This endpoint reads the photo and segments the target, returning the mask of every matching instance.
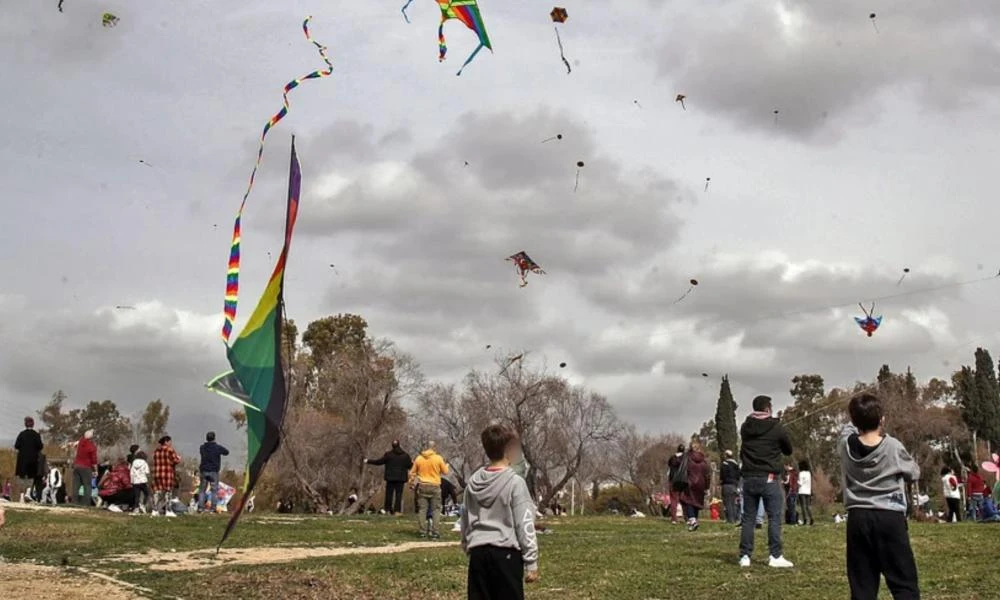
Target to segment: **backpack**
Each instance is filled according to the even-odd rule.
[[[670,481],[672,489],[676,491],[684,491],[688,489],[688,459],[689,455],[686,451],[682,457],[679,464]]]

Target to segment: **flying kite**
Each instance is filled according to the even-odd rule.
[[[870,309],[866,309],[859,302],[859,306],[865,315],[864,319],[860,317],[855,317],[855,320],[859,327],[866,333],[868,337],[872,337],[873,333],[877,330],[880,325],[882,320],[882,316],[874,317],[875,304],[873,302]]]
[[[910,270],[908,267],[904,267],[902,276],[898,280],[896,285],[899,286],[903,281],[908,274],[909,274]]]
[[[690,288],[681,296],[672,303],[677,304],[686,298],[698,285],[698,280],[693,278],[689,280]]]
[[[115,306],[116,310],[135,310],[135,307],[130,305],[117,305]]]
[[[776,109],[773,111],[774,117],[774,122],[776,126],[778,123],[778,119],[779,111],[780,110]]]
[[[446,40],[444,34],[444,24],[451,19],[457,19],[461,21],[471,30],[476,33],[479,39],[479,45],[470,55],[456,74],[460,76],[465,67],[472,61],[482,48],[492,49],[491,43],[487,34],[477,0],[437,0],[441,11],[441,16],[438,33],[439,41],[439,61],[444,62],[447,51]],[[401,10],[405,19],[409,23],[406,11],[413,0],[408,0]]]
[[[561,362],[559,365],[560,368],[565,368],[567,365],[567,363],[565,362]]]
[[[682,107],[682,109],[686,111],[686,107],[684,101],[687,97],[683,94],[677,94],[675,101],[676,103],[680,103]]]
[[[711,179],[710,177],[706,177],[704,191],[706,191],[707,192]]]
[[[284,298],[285,269],[298,210],[301,185],[301,173],[292,137],[288,192],[283,245],[269,280],[255,309],[241,332],[231,346],[226,338],[226,353],[231,370],[218,376],[205,385],[212,391],[244,406],[248,439],[247,444],[247,464],[242,493],[219,543],[220,548],[234,528],[271,456],[277,451],[282,441],[285,412],[288,399],[281,345],[282,331],[285,323]]]
[[[306,39],[316,47],[320,56],[328,67],[326,70],[317,70],[285,84],[283,92],[283,107],[267,121],[261,134],[256,161],[234,223],[228,270],[224,311],[225,319],[222,331],[223,340],[228,344],[237,312],[239,285],[240,260],[241,222],[247,200],[253,187],[256,173],[262,161],[265,139],[270,129],[285,117],[289,110],[288,93],[306,80],[326,77],[332,74],[333,66],[326,54],[326,47],[319,44],[311,37],[308,27],[311,16],[305,19],[302,26]]]
[[[64,0],[59,0],[57,8],[58,8],[59,12],[64,12],[63,10],[63,6]]]
[[[525,287],[528,283],[526,277],[529,272],[541,275],[546,272],[523,251],[521,251],[505,259],[509,261],[513,262],[520,278],[520,287]]]
[[[148,167],[152,167],[153,166],[149,163],[141,159],[139,159],[138,162]]]
[[[877,33],[879,33],[876,20],[877,15],[873,12],[874,13],[870,13],[869,17],[876,32]]]
[[[578,188],[579,179],[580,171],[585,165],[584,161],[579,161],[575,164],[577,165],[576,180],[575,178],[574,192],[576,192]]]
[[[642,109],[642,107],[638,100],[636,98],[633,102],[638,108]]]
[[[105,27],[113,27],[117,25],[119,21],[118,17],[111,13],[104,13],[102,17],[102,25]]]
[[[507,363],[498,374],[502,376],[508,369],[511,366],[516,362],[522,361],[524,354],[522,353],[515,356],[508,358]]]
[[[554,7],[551,12],[550,15],[554,23],[565,23],[568,17],[568,13],[565,8],[558,7]],[[565,56],[559,32],[558,27],[554,26],[561,59],[567,69],[567,74],[571,74],[571,66]]]
[[[561,133],[554,136],[553,136],[542,141],[541,143],[544,143],[555,140],[562,140],[563,137]]]

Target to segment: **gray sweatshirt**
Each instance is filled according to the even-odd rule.
[[[849,510],[854,508],[888,510],[906,513],[907,506],[904,482],[912,482],[919,478],[920,470],[900,441],[888,435],[883,435],[882,441],[874,447],[864,445],[859,439],[857,427],[849,423],[841,431],[839,446],[844,483],[844,507]]]
[[[464,500],[465,510],[461,518],[462,542],[463,550],[467,553],[475,547],[490,546],[515,549],[521,552],[527,572],[537,570],[538,548],[534,524],[535,507],[524,479],[516,475],[511,467],[495,471],[482,468],[472,475],[465,490]]]

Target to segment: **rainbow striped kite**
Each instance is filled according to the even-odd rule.
[[[445,23],[451,19],[457,19],[463,22],[468,28],[476,33],[479,39],[479,46],[473,51],[457,73],[460,76],[465,67],[471,62],[482,48],[488,48],[492,53],[492,47],[482,17],[477,0],[437,0],[441,11],[441,17],[438,34],[439,40],[439,61],[444,62],[447,51],[447,46],[443,31]],[[406,4],[402,7],[401,11],[408,24],[409,20],[406,11],[413,0],[407,0]]]
[[[301,184],[301,173],[295,149],[293,136],[292,141],[284,243],[267,286],[249,320],[231,347],[227,347],[227,357],[232,369],[205,385],[211,390],[244,405],[248,438],[247,451],[247,465],[242,493],[219,545],[223,544],[234,527],[265,466],[280,445],[287,398],[287,392],[281,350],[281,344],[284,306],[283,297],[285,268],[298,209]]]

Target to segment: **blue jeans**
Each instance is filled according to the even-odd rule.
[[[199,485],[198,504],[199,509],[205,510],[207,499],[211,503],[214,511],[216,499],[218,498],[219,482],[219,472],[202,472]]]
[[[744,477],[743,486],[744,507],[741,533],[740,556],[751,556],[754,548],[754,537],[757,508],[762,502],[768,517],[768,538],[770,555],[774,557],[782,556],[781,524],[785,500],[780,480],[776,477]]]

